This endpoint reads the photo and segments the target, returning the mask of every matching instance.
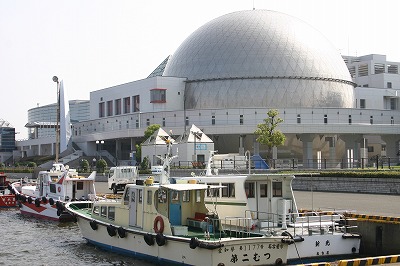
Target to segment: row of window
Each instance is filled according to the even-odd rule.
[[[126,97],[121,100],[122,99],[117,99],[99,103],[99,117],[101,118],[107,116],[126,114],[133,112],[139,112],[140,110],[140,95],[136,95],[131,97]]]
[[[255,182],[245,182],[245,190],[247,198],[255,198],[256,194]],[[282,187],[282,182],[273,182],[272,185],[272,197],[281,197],[283,196]],[[259,184],[259,196],[260,198],[264,198],[268,197],[268,184],[264,183],[265,184]]]

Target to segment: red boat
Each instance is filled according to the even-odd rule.
[[[16,207],[16,202],[15,195],[11,193],[10,188],[11,188],[10,183],[7,179],[6,181],[6,176],[2,171],[0,174],[0,208],[5,208]]]

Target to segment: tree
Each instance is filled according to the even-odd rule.
[[[159,124],[153,124],[149,126],[148,126],[144,133],[144,140],[146,140],[156,131],[161,127]],[[137,144],[135,145],[136,149],[136,160],[137,162],[141,161],[141,144]]]
[[[283,145],[287,137],[279,130],[277,128],[278,125],[283,122],[282,118],[278,117],[279,113],[277,109],[272,109],[267,112],[268,118],[264,119],[264,123],[258,124],[256,131],[253,133],[258,136],[256,141],[267,146],[268,150],[267,151],[267,159],[271,158],[271,154],[273,146],[279,146]]]
[[[80,163],[80,166],[82,170],[82,172],[88,172],[89,167],[89,163],[88,160],[84,159],[82,159]]]
[[[108,165],[107,162],[103,159],[101,159],[97,161],[96,166],[96,170],[100,173],[104,173],[105,171],[105,167],[106,169]]]

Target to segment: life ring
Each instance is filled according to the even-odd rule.
[[[113,225],[109,224],[107,227],[107,231],[110,236],[112,237],[116,235],[116,229]]]
[[[192,237],[190,241],[190,244],[189,245],[191,249],[195,249],[198,245],[199,247],[199,241],[197,237]]]
[[[156,241],[158,246],[162,246],[166,244],[166,238],[162,233],[158,233],[156,236]]]
[[[154,221],[154,225],[153,227],[154,231],[158,234],[162,234],[164,229],[164,222],[161,216],[157,216]]]
[[[152,235],[149,233],[144,235],[144,239],[147,245],[148,244],[150,246],[154,245],[154,240],[153,235]]]
[[[98,228],[97,222],[95,220],[91,220],[90,223],[90,225],[93,230],[97,230]]]
[[[126,230],[122,227],[118,227],[117,231],[120,238],[125,238],[126,236]]]
[[[59,186],[57,190],[58,190],[59,194],[61,191],[61,187]]]

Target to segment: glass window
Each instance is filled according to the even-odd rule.
[[[370,116],[370,124],[373,124],[373,116]]]
[[[139,197],[138,202],[141,203],[142,203],[142,190],[138,190],[138,195]]]
[[[147,192],[147,204],[150,205],[152,204],[152,191],[150,190],[148,191]]]
[[[115,220],[115,207],[113,206],[109,206],[108,209],[108,219],[111,220]]]
[[[366,108],[366,100],[364,99],[360,99],[360,108]]]
[[[113,101],[107,101],[107,116],[112,116],[113,114]]]
[[[171,191],[172,195],[171,193],[171,197],[172,201],[179,201],[179,194],[181,194],[177,191]]]
[[[132,97],[133,99],[133,112],[139,112],[140,110],[140,95],[136,95]]]
[[[121,113],[121,99],[116,99],[115,102],[115,115],[120,115]]]
[[[212,125],[215,125],[215,115],[212,115]]]
[[[93,214],[99,215],[99,206],[95,206],[93,209]]]
[[[166,125],[166,119],[164,118],[162,118],[162,126],[165,127]]]
[[[124,196],[124,205],[128,205],[129,204],[129,200],[130,190],[131,189],[127,188],[125,193]]]
[[[274,182],[272,183],[273,187],[273,197],[282,197],[282,182]]]
[[[166,89],[154,89],[150,90],[150,102],[153,103],[166,103]]]
[[[186,117],[185,120],[185,125],[188,126],[189,124],[189,117]]]
[[[235,197],[235,190],[234,183],[222,183],[223,188],[222,189],[222,197]]]
[[[185,202],[189,202],[190,200],[190,191],[183,191],[182,194],[182,201]]]
[[[196,190],[196,203],[202,202],[201,201],[201,191],[200,190]]]
[[[107,215],[107,206],[101,206],[101,216],[106,217]]]
[[[56,193],[56,184],[51,183],[50,186],[50,192],[52,193]]]
[[[243,114],[242,116],[241,114],[239,119],[240,125],[243,125],[244,120],[243,119]]]
[[[76,189],[79,190],[83,190],[84,186],[84,182],[77,182],[76,185]]]
[[[260,184],[260,196],[261,198],[269,196],[268,195],[268,185],[266,184]]]
[[[253,182],[245,182],[245,191],[247,198],[254,198],[255,196],[255,183]]]
[[[207,196],[210,197],[219,197],[219,188],[208,188],[207,192]],[[207,185],[212,186],[219,186],[219,183],[210,183]]]
[[[105,104],[106,103],[102,102],[100,103],[99,104],[99,116],[100,118],[105,117]]]
[[[133,189],[131,192],[131,202],[135,202],[136,198],[135,192]]]
[[[126,97],[125,99],[124,97],[124,114],[129,113],[130,113],[130,107],[131,109],[130,104],[131,106],[130,101],[130,97]]]
[[[350,114],[348,117],[348,123],[351,124],[352,124],[352,117]]]
[[[297,116],[297,123],[300,124],[301,122],[301,116],[299,113]]]
[[[167,201],[167,194],[166,190],[162,189],[159,189],[158,192],[158,202],[161,203],[166,203]]]
[[[328,118],[326,114],[324,116],[324,124],[327,124],[328,122]]]

